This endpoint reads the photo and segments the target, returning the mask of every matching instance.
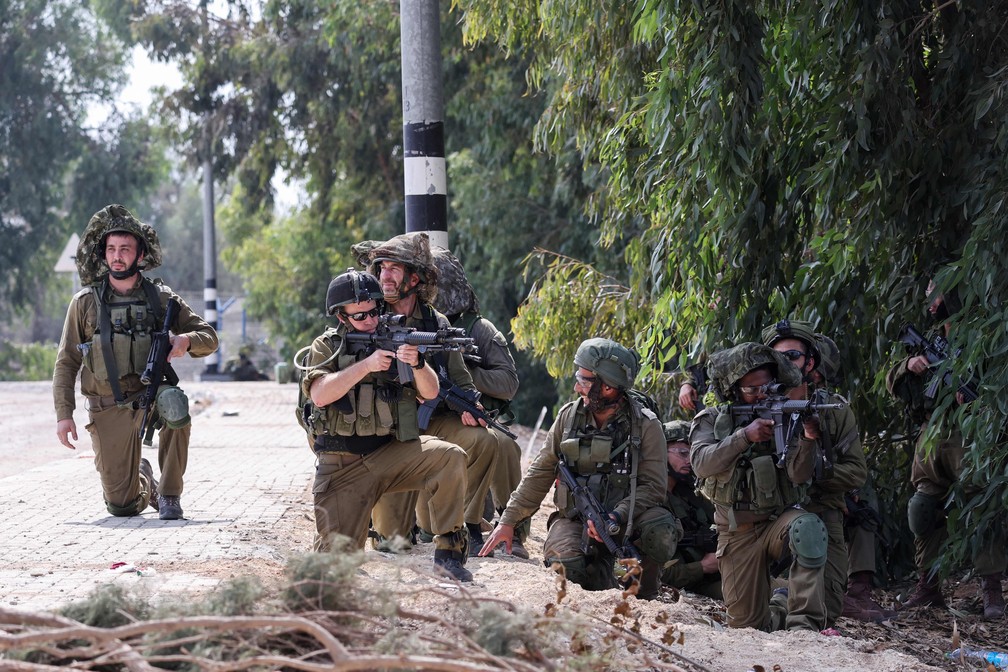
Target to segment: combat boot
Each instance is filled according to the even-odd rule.
[[[468,557],[477,557],[484,544],[481,526],[477,523],[466,523],[466,527],[468,532]],[[493,550],[486,555],[486,557],[493,557]]]
[[[650,558],[646,557],[640,563],[641,567],[640,582],[638,587],[637,598],[644,600],[654,600],[659,596],[661,584],[661,565],[656,561]]]
[[[1001,573],[981,577],[981,588],[984,611],[984,618],[990,620],[1000,619],[1004,616],[1005,608],[1005,604],[1002,592],[1001,581]]]
[[[940,577],[936,576],[922,576],[916,585],[913,593],[900,605],[899,609],[904,609],[929,606],[941,608],[945,608],[946,604],[941,592],[940,583]]]
[[[180,504],[180,496],[175,496],[159,495],[159,507],[158,505],[159,517],[162,520],[177,520],[183,518],[183,511]]]
[[[467,530],[459,530],[450,534],[440,535],[435,539],[436,543],[445,547],[435,549],[433,562],[436,569],[460,582],[471,582],[473,578],[471,573],[463,566],[468,558],[469,536]]]
[[[855,572],[850,578],[847,591],[844,598],[842,616],[862,621],[879,623],[892,618],[896,615],[896,611],[884,609],[872,599],[871,572]]]
[[[154,477],[152,467],[149,461],[145,458],[141,458],[139,470],[140,474],[146,478],[149,490],[149,506],[157,512],[159,509],[158,481]]]
[[[518,537],[513,537],[511,555],[518,558],[529,560],[529,554],[522,542]]]

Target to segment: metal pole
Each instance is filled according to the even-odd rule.
[[[216,267],[213,172],[209,126],[209,117],[204,120],[204,132],[205,138],[203,168],[203,206],[204,280],[204,316],[207,323],[219,330],[217,304]],[[207,357],[204,374],[218,374],[220,358],[220,349]]]
[[[428,231],[432,245],[448,248],[447,221],[447,187],[444,134],[443,79],[440,43],[440,17],[438,0],[400,0],[403,110],[403,131],[405,190],[405,232]]]

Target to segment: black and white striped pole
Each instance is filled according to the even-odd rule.
[[[402,71],[405,210],[405,232],[428,231],[432,245],[448,248],[447,223],[447,182],[445,156],[442,60],[440,50],[440,21],[438,0],[400,0]]]

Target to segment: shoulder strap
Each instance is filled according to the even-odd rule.
[[[479,313],[471,311],[462,312],[453,324],[454,327],[464,329],[467,337],[471,337],[471,331],[477,321],[482,317]]]
[[[105,296],[108,289],[108,279],[106,275],[100,285],[95,292],[99,323],[99,341],[110,385],[115,402],[119,405],[125,402],[119,383],[119,374],[112,348],[112,334],[111,317]]]

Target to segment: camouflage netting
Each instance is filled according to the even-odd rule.
[[[816,334],[817,344],[817,348],[819,355],[819,364],[817,368],[823,375],[829,383],[835,384],[839,381],[841,362],[839,348],[833,340],[823,334]]]
[[[750,342],[741,344],[712,354],[707,365],[708,376],[712,388],[720,400],[728,400],[730,390],[741,378],[751,371],[768,365],[776,369],[775,380],[789,388],[795,387],[801,384],[801,375],[797,368],[786,359],[782,354],[763,344]]]
[[[676,420],[663,423],[663,430],[666,443],[680,442],[690,444],[689,436],[691,427],[689,422],[681,420]]]
[[[438,272],[438,290],[434,307],[443,314],[451,316],[464,312],[479,312],[479,306],[475,291],[467,279],[464,268],[458,259],[448,250],[436,245],[432,250],[433,260]]]
[[[437,292],[438,272],[432,257],[428,234],[424,232],[413,232],[396,236],[386,241],[365,241],[351,246],[351,252],[359,264],[374,275],[380,278],[380,261],[392,261],[404,264],[418,274],[420,281],[416,293],[422,301],[433,305]]]
[[[109,270],[105,260],[104,239],[111,232],[127,232],[139,237],[143,242],[145,247],[143,260],[139,263],[139,270],[148,271],[160,266],[162,262],[162,253],[157,234],[153,227],[136,219],[131,212],[122,205],[112,204],[95,213],[91,218],[78,245],[75,258],[82,285],[90,285],[100,280]]]

